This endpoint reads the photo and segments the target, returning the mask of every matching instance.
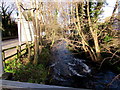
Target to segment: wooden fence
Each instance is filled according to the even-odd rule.
[[[2,57],[3,61],[4,61],[11,58],[15,56],[17,56],[18,60],[22,55],[24,55],[28,53],[28,45],[29,43],[30,48],[33,48],[34,44],[31,42],[30,41],[27,45],[27,43],[24,43],[20,45],[12,47],[5,49],[2,50]],[[6,57],[5,54],[5,52],[6,54],[8,50],[14,50],[12,49],[16,49],[16,53],[13,54]],[[24,52],[24,53],[21,52],[25,51]],[[24,46],[24,47],[23,48],[23,46]]]

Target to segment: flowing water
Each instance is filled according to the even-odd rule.
[[[54,45],[51,52],[52,52],[53,57],[53,61],[50,67],[51,69],[51,82],[49,83],[56,85],[66,86],[80,88],[90,88],[94,89],[103,88],[116,88],[120,90],[120,81],[119,79],[114,82],[108,87],[106,87],[108,83],[110,83],[112,79],[116,76],[116,74],[110,71],[106,71],[94,73],[94,75],[92,75],[92,72],[94,72],[90,66],[86,64],[86,60],[79,59],[74,57],[74,55],[72,55],[72,53],[68,50],[66,46],[69,44],[66,41],[62,40],[60,41],[55,44]]]

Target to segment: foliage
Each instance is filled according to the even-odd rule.
[[[29,5],[29,8],[26,8],[26,4],[19,2],[16,3],[20,14],[20,17],[24,16],[26,19],[26,21],[30,20],[33,23],[34,33],[34,58],[33,64],[37,65],[38,63],[47,61],[47,53],[49,56],[49,50],[44,48],[43,41],[44,41],[42,36],[39,34],[44,31],[46,35],[43,38],[51,42],[51,48],[53,44],[54,44],[55,40],[59,39],[63,36],[71,41],[72,48],[80,52],[81,49],[86,55],[86,57],[90,57],[91,60],[97,62],[104,60],[102,53],[103,52],[107,51],[107,50],[104,46],[113,39],[114,35],[115,37],[119,34],[115,34],[115,32],[111,29],[113,29],[112,24],[113,26],[113,21],[111,21],[112,16],[113,17],[117,7],[117,2],[116,2],[112,15],[108,20],[104,22],[99,22],[101,13],[102,15],[104,4],[105,6],[106,2],[100,2],[96,0],[93,0],[96,2],[91,2],[91,0],[82,0],[85,2],[78,2],[72,3],[68,2],[64,4],[68,6],[66,7],[65,8],[63,3],[61,4],[57,2],[45,2],[47,3],[36,2],[33,0],[31,0],[31,5],[27,4]],[[67,35],[64,32],[65,29],[66,31],[70,29],[72,32],[73,28],[76,33],[71,33]],[[63,27],[67,27],[62,30],[61,30],[63,25]],[[58,6],[62,8],[60,10],[58,7]],[[24,24],[22,21],[21,19],[21,23]],[[58,20],[60,19],[61,21]],[[110,44],[109,47],[111,46]],[[18,0],[20,1],[22,0]]]
[[[114,37],[106,35],[104,39],[105,42],[108,42]]]
[[[78,35],[78,36],[76,35],[71,33],[70,38],[72,47],[74,47],[74,50],[80,51],[78,50],[83,50],[85,51],[82,51],[86,53],[86,57],[90,56],[91,60],[97,62],[102,61],[103,59],[101,54],[103,49],[103,48],[101,47],[105,45],[102,45],[112,41],[113,37],[117,37],[119,35],[117,34],[116,33],[114,29],[113,31],[113,26],[112,26],[114,21],[113,19],[115,11],[116,11],[117,5],[118,2],[116,2],[113,13],[109,20],[104,22],[99,22],[100,16],[101,15],[103,11],[102,9],[106,4],[105,0],[104,2],[100,2],[96,0],[94,1],[96,2],[90,2],[90,0],[88,0],[84,2],[77,2],[72,4],[75,9],[72,10],[71,13],[75,13],[72,16],[74,17],[74,21],[71,21],[70,24],[74,24],[73,23],[76,25],[73,25],[77,31]],[[83,49],[78,49],[81,48]],[[112,21],[111,19],[112,17]],[[76,38],[74,37],[76,36]],[[82,48],[81,46],[82,44]]]
[[[40,56],[40,60],[41,58],[40,63],[41,63],[45,65],[46,67],[50,61],[50,57],[51,59],[50,55],[50,51],[48,47],[45,48],[43,48],[41,53]]]
[[[40,55],[40,59],[37,65],[33,65],[32,62],[31,64],[27,58],[25,58],[25,56],[19,60],[17,58],[15,59],[6,60],[5,63],[5,69],[4,67],[5,72],[13,73],[13,79],[19,81],[25,82],[36,83],[40,83],[45,84],[46,78],[47,80],[48,72],[48,65],[50,61],[50,56],[49,45],[47,45],[46,48],[43,48]]]
[[[36,83],[45,83],[48,73],[46,68],[45,68],[44,64],[42,64],[34,65],[30,63],[26,64],[24,64],[20,61],[19,61],[16,59],[12,60],[7,60],[5,63],[5,70],[4,68],[5,72],[8,72],[13,73],[13,79],[19,81],[25,82]]]
[[[20,19],[24,17],[26,21],[32,21],[31,22],[33,23],[31,24],[29,24],[29,22],[28,23],[29,26],[32,25],[33,29],[34,27],[33,33],[34,31],[34,57],[33,64],[36,64],[36,66],[39,62],[40,57],[38,56],[41,54],[42,48],[43,47],[39,48],[39,44],[41,46],[43,42],[43,36],[40,34],[43,32],[45,32],[45,36],[44,39],[49,40],[51,43],[51,47],[54,44],[55,40],[60,38],[61,35],[62,37],[61,29],[61,25],[59,23],[60,20],[58,20],[59,15],[60,13],[59,14],[60,9],[58,7],[58,2],[44,2],[46,3],[42,2],[37,1],[39,2],[37,2],[33,0],[30,1],[30,3],[27,3],[29,7],[27,8],[26,9],[26,4],[21,2],[23,1],[21,0],[16,0],[16,4],[18,9],[20,20],[21,23],[24,24],[23,19]]]
[[[22,18],[22,14],[25,17],[26,21],[31,21],[33,24],[35,37],[34,42],[34,54],[30,50],[30,58],[33,54],[34,58],[33,63],[25,63],[28,58],[26,59],[25,60],[25,56],[22,61],[17,60],[17,59],[5,61],[5,70],[6,72],[10,72],[14,74],[14,80],[22,81],[26,82],[35,83],[45,83],[46,80],[48,75],[48,67],[47,67],[49,63],[51,58],[50,51],[50,47],[51,45],[51,48],[55,41],[56,40],[60,39],[62,37],[62,33],[67,39],[68,37],[70,44],[67,48],[71,51],[79,51],[76,53],[80,53],[82,58],[86,57],[94,61],[99,62],[99,60],[103,60],[103,62],[107,60],[107,64],[112,67],[118,72],[120,71],[119,60],[118,58],[120,54],[115,52],[117,51],[114,46],[114,50],[109,50],[112,45],[108,44],[114,39],[114,36],[118,36],[118,34],[114,34],[114,30],[112,30],[112,25],[109,20],[103,23],[99,22],[99,15],[103,12],[102,8],[105,2],[97,2],[97,0],[96,1],[96,3],[91,2],[87,2],[81,3],[82,2],[73,3],[74,10],[69,13],[70,14],[74,14],[72,18],[76,20],[72,21],[71,19],[70,24],[65,22],[67,25],[73,27],[70,34],[63,34],[64,30],[66,30],[66,28],[64,28],[63,32],[60,23],[58,22],[58,18],[59,14],[63,14],[63,12],[60,13],[60,11],[58,7],[58,3],[49,3],[46,7],[43,3],[39,3],[37,4],[32,0],[31,1],[31,2],[36,5],[30,6],[30,11],[29,9],[25,9],[25,6],[21,7],[22,6],[18,4],[18,8],[21,16]],[[40,36],[40,32],[44,31],[46,35],[44,37]],[[44,45],[44,41],[50,41],[49,45],[45,43]],[[67,21],[69,20],[65,17],[63,21]],[[22,21],[21,19],[21,23],[24,24]],[[113,65],[116,61],[117,63]],[[105,46],[107,46],[108,45],[107,49]],[[12,25],[9,26],[12,27]],[[103,41],[102,43],[100,42]]]
[[[16,71],[15,76],[14,74],[15,80],[17,80],[26,82],[35,83],[45,83],[45,81],[47,77],[47,70],[46,70],[44,65],[42,64],[35,65],[29,64],[27,65],[22,67]]]
[[[5,72],[15,73],[17,69],[19,69],[22,65],[23,64],[19,61],[16,60],[18,59],[15,59],[11,60],[6,60],[5,63],[5,70],[4,68]]]

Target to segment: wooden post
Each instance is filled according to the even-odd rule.
[[[26,42],[26,54],[28,54],[28,44]]]
[[[18,46],[16,46],[17,54],[17,60],[19,56],[18,54],[20,52],[18,50]]]
[[[21,45],[19,45],[19,55],[21,61]]]
[[[2,17],[0,13],[0,77],[2,77],[2,75],[4,72],[3,73],[4,69],[3,71],[3,66],[2,53],[2,33],[1,35],[2,31]]]
[[[5,58],[5,51],[2,51],[2,59],[4,62]]]
[[[19,45],[16,47],[17,51],[17,59],[20,60],[21,56],[21,49]]]

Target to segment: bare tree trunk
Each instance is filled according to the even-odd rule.
[[[93,26],[91,22],[90,16],[89,5],[89,0],[87,0],[87,10],[88,20],[90,31],[94,41],[95,49],[97,57],[97,60],[95,61],[100,61],[101,59],[100,49],[98,41],[97,30],[93,30],[92,26],[93,28]]]
[[[87,52],[86,45],[85,47],[86,43],[85,36],[84,35],[81,28],[80,20],[78,10],[78,3],[76,3],[76,10],[77,22],[79,24],[75,25],[77,26],[78,34],[80,35],[83,46],[84,51]],[[75,21],[75,23],[76,23],[76,22]]]
[[[30,60],[31,53],[30,46],[28,40],[26,31],[24,26],[24,22],[22,20],[22,11],[20,6],[21,0],[19,1],[20,0],[16,0],[16,4],[20,15],[20,23],[22,24],[25,31],[24,30],[26,38],[27,42],[26,40],[27,44],[28,54],[28,60]]]
[[[88,44],[86,39],[85,36],[84,32],[83,32],[81,27],[82,23],[81,25],[78,11],[78,4],[76,2],[76,9],[77,23],[78,23],[77,25],[75,21],[75,25],[76,25],[78,32],[78,34],[81,38],[82,46],[85,52],[88,53],[89,53],[90,56],[93,61],[96,59],[96,56],[93,50]],[[80,18],[84,20],[83,16]],[[83,3],[81,3],[82,5],[83,8]],[[83,14],[83,9],[82,12]],[[84,23],[83,22],[83,24],[84,24]],[[89,48],[88,49],[88,47],[89,47]]]
[[[28,43],[28,57],[27,57],[31,62],[31,50],[29,42]],[[33,40],[31,30],[29,21],[27,21],[28,23],[29,31],[31,39],[31,43]]]
[[[35,36],[34,39],[35,37],[34,44],[35,44],[34,49],[34,59],[33,64],[36,64],[34,65],[38,64],[39,56],[39,50],[40,52],[39,48],[39,44],[40,40],[39,41],[40,34],[40,30],[39,26],[40,28],[39,23],[39,19],[38,21],[39,14],[38,7],[38,3],[39,2],[35,1],[35,6],[36,10],[35,15],[35,34],[34,32]]]

